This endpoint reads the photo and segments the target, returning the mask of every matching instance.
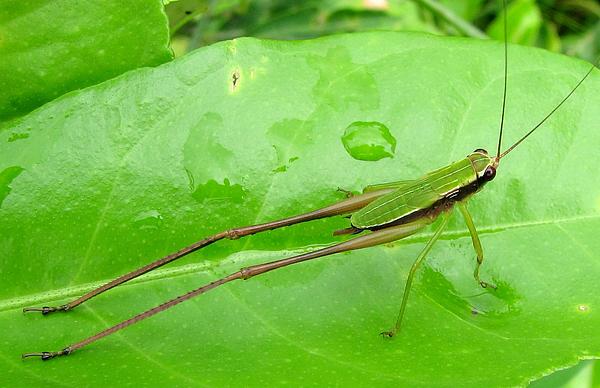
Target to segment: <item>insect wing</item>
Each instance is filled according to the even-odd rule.
[[[415,181],[410,186],[403,187],[376,200],[354,214],[351,218],[352,225],[359,228],[368,228],[383,225],[397,220],[415,212],[429,207],[442,198],[442,196],[433,190],[429,183],[427,178]]]

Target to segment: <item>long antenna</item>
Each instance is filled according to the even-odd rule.
[[[501,154],[498,157],[499,160],[509,153],[528,137],[534,132],[551,116],[564,104],[592,72],[596,66],[600,65],[600,56],[588,71],[572,90],[567,94],[557,106],[551,111],[534,127],[520,139]]]
[[[503,0],[503,5],[504,33],[504,85],[502,107],[501,119],[497,151],[497,157],[499,160],[501,150],[501,146],[504,124],[506,102],[507,90],[507,71],[508,63],[507,55],[508,51],[507,34],[507,1]]]

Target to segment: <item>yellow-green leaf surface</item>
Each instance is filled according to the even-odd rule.
[[[168,44],[169,35],[166,17],[160,0],[143,0],[125,1],[105,0],[98,2],[59,0],[21,0],[17,1],[5,1],[0,4],[0,121],[27,113],[45,103],[69,91],[90,86],[135,68],[147,66],[155,66],[170,60],[172,56]]]
[[[600,356],[600,239],[600,185],[595,157],[599,150],[600,75],[597,70],[542,129],[501,162],[496,179],[469,202],[486,254],[482,277],[498,285],[498,291],[480,289],[472,277],[475,257],[467,231],[458,214],[417,275],[402,333],[391,341],[378,336],[395,320],[407,272],[431,231],[391,244],[301,264],[222,287],[64,357],[47,362],[19,359],[22,352],[60,349],[139,312],[249,264],[286,256],[338,240],[330,232],[348,226],[346,219],[323,220],[211,246],[140,280],[108,292],[72,311],[46,316],[21,313],[21,307],[61,304],[100,283],[225,228],[269,220],[310,210],[343,198],[337,187],[356,191],[368,184],[414,178],[464,156],[476,148],[495,149],[502,93],[502,43],[380,31],[299,42],[283,42],[243,39],[216,44],[154,69],[141,69],[51,103],[11,125],[0,126],[0,296],[1,368],[5,385],[42,383],[72,386],[100,384],[251,385],[304,385],[477,386],[518,385],[583,359]],[[506,145],[533,126],[566,95],[588,69],[588,63],[536,49],[510,46]],[[369,131],[358,137],[363,123]]]

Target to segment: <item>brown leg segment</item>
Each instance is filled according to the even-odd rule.
[[[97,288],[66,304],[55,307],[44,306],[40,308],[34,307],[23,308],[23,312],[40,311],[44,316],[55,311],[68,311],[94,297],[119,285],[196,251],[224,238],[233,240],[241,237],[308,221],[352,212],[363,207],[375,199],[390,192],[392,189],[385,189],[351,197],[338,203],[307,213],[271,222],[255,225],[231,229],[205,238],[169,255],[121,276]]]
[[[59,356],[67,355],[91,343],[156,314],[194,297],[231,281],[241,279],[245,280],[264,273],[290,265],[341,252],[365,248],[390,242],[403,238],[418,231],[428,224],[432,220],[424,219],[410,223],[379,230],[338,244],[314,251],[284,259],[243,268],[236,272],[187,293],[146,311],[107,329],[56,352],[27,353],[22,356],[23,358],[36,356],[46,360]]]

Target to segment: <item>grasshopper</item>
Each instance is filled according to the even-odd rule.
[[[366,248],[399,240],[423,230],[428,225],[441,218],[433,234],[413,263],[407,278],[398,315],[391,329],[380,334],[385,337],[393,337],[400,331],[414,275],[446,227],[455,207],[460,211],[470,234],[476,255],[476,263],[473,276],[480,287],[495,289],[495,285],[480,279],[480,269],[484,259],[483,249],[474,222],[467,208],[467,200],[494,179],[501,160],[544,124],[572,95],[592,72],[598,63],[594,64],[572,89],[543,119],[516,142],[505,150],[501,151],[507,91],[508,46],[506,36],[506,12],[504,18],[505,35],[504,40],[504,84],[499,134],[496,153],[492,155],[483,149],[477,149],[463,159],[428,173],[414,180],[390,182],[366,187],[360,195],[349,194],[345,200],[310,212],[270,222],[231,229],[207,237],[180,250],[117,278],[64,305],[55,307],[25,308],[24,312],[37,311],[45,315],[58,311],[69,311],[92,298],[124,283],[223,239],[233,240],[258,233],[326,217],[349,215],[350,227],[334,232],[335,235],[358,235],[340,243],[291,257],[243,268],[236,272],[207,284],[137,315],[118,324],[58,351],[22,354],[22,358],[37,357],[46,360],[70,354],[98,340],[201,294],[235,280],[245,280],[283,267],[342,252]],[[506,0],[502,2],[506,10]]]

